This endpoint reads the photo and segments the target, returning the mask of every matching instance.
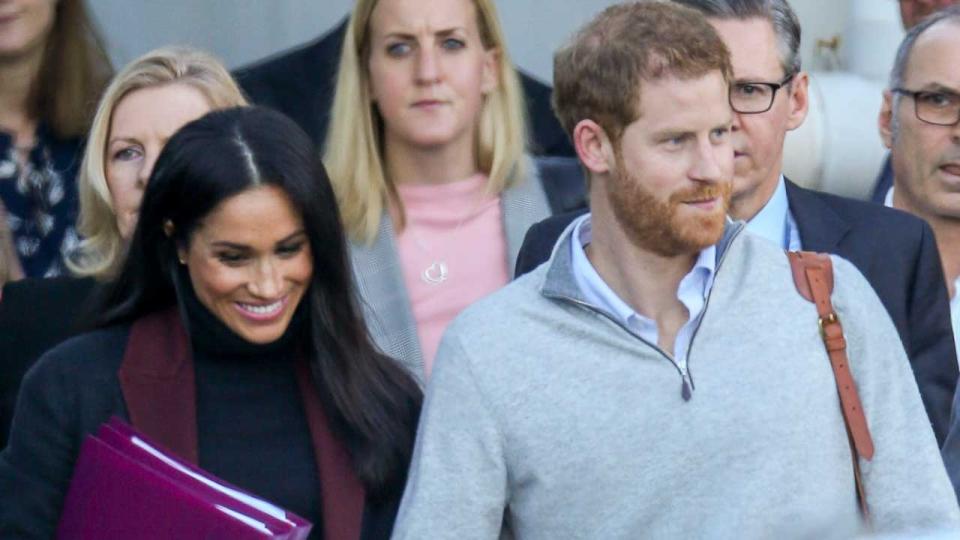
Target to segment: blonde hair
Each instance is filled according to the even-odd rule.
[[[80,208],[77,229],[84,238],[76,251],[66,258],[67,267],[77,275],[108,279],[115,273],[122,261],[125,243],[121,236],[105,173],[105,155],[114,109],[123,98],[136,90],[176,83],[188,85],[204,94],[212,110],[247,105],[247,101],[236,83],[220,61],[208,53],[187,47],[165,47],[149,52],[126,66],[112,81],[106,89],[95,114],[78,177]]]
[[[369,74],[366,66],[370,51],[370,20],[378,0],[358,0],[349,21],[340,58],[331,122],[324,145],[324,161],[337,196],[345,229],[354,240],[371,242],[376,236],[384,210],[390,202],[398,211],[398,229],[404,226],[404,214],[395,187],[385,171],[382,149],[383,121],[371,100]],[[492,194],[499,193],[524,175],[523,155],[526,147],[526,114],[519,79],[505,47],[505,41],[493,0],[471,0],[475,6],[481,42],[486,50],[496,50],[498,87],[485,97],[477,126],[476,147],[477,167],[489,177],[487,190]]]
[[[668,76],[691,78],[701,77],[713,71],[720,71],[726,83],[732,81],[732,67],[728,49],[706,18],[695,10],[675,2],[638,2],[618,4],[608,7],[576,33],[570,40],[554,54],[553,110],[569,135],[581,120],[590,119],[598,123],[615,144],[619,142],[626,127],[641,116],[640,105],[641,84]]]

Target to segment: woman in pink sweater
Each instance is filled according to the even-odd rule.
[[[324,155],[351,242],[354,269],[369,324],[380,348],[404,363],[421,380],[428,376],[439,340],[448,323],[469,304],[508,283],[526,228],[552,213],[537,165],[525,154],[526,132],[522,95],[492,0],[359,0],[349,22],[340,63],[334,105]]]

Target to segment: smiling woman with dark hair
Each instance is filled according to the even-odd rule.
[[[219,60],[203,51],[186,47],[164,47],[147,53],[125,66],[104,90],[87,136],[76,184],[80,199],[76,230],[83,238],[64,261],[73,276],[19,279],[4,286],[0,312],[0,350],[4,351],[0,369],[0,450],[5,446],[18,388],[27,369],[45,352],[66,339],[88,328],[99,282],[110,282],[119,269],[131,235],[146,182],[163,145],[180,127],[212,110],[246,105],[242,93]],[[0,282],[4,281],[4,265],[12,278],[16,269],[9,262],[16,262],[13,238],[0,224]]]
[[[307,136],[283,115],[258,108],[215,111],[181,129],[163,149],[147,187],[128,255],[108,296],[100,330],[68,341],[43,357],[24,380],[8,447],[0,457],[0,535],[51,536],[81,440],[112,415],[120,415],[183,458],[232,483],[312,520],[315,538],[387,538],[406,474],[421,397],[417,384],[400,366],[373,347],[354,297],[346,245],[332,188]]]

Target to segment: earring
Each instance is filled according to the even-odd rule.
[[[178,255],[178,260],[180,264],[185,266],[186,264],[186,260],[184,259],[182,255]]]

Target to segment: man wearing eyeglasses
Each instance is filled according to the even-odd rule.
[[[894,322],[907,351],[923,401],[939,443],[943,443],[949,424],[951,407],[958,374],[947,293],[932,231],[920,219],[876,205],[803,189],[781,175],[785,134],[803,124],[808,109],[808,75],[801,70],[799,51],[801,25],[786,0],[672,0],[704,13],[730,50],[734,72],[729,102],[734,111],[733,136],[735,171],[729,216],[747,222],[747,230],[789,250],[801,249],[836,254],[854,263],[872,285]],[[517,262],[516,276],[528,272],[548,259],[558,236],[576,216],[570,213],[545,220],[529,230]]]
[[[908,31],[915,26],[926,17],[939,10],[960,3],[960,0],[898,0],[902,24],[904,29]],[[893,174],[889,153],[878,176],[870,200],[879,204],[884,203],[887,194],[893,184]]]
[[[960,250],[957,246],[960,239],[960,69],[960,6],[954,6],[926,19],[909,31],[899,48],[879,117],[879,128],[884,143],[891,151],[894,185],[885,195],[886,205],[901,209],[925,219],[933,228],[942,259],[947,285],[953,300],[951,304],[955,334],[959,334],[960,304],[956,291],[960,274]]]
[[[925,219],[933,228],[942,259],[946,283],[952,298],[950,303],[954,334],[960,336],[960,297],[956,294],[960,281],[960,157],[960,69],[960,5],[945,9],[920,22],[908,32],[898,50],[879,117],[879,126],[882,139],[891,152],[894,186],[886,194],[886,204],[906,211]],[[954,427],[944,447],[944,455],[955,486],[960,486],[960,427]]]

